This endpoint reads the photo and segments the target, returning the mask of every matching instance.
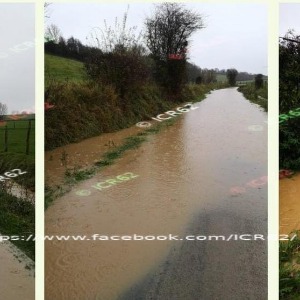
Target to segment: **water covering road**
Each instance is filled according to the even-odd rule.
[[[113,165],[108,167],[91,179],[83,182],[52,204],[46,212],[46,234],[51,235],[131,235],[135,233],[141,235],[165,235],[172,234],[180,236],[191,235],[267,234],[267,187],[266,183],[267,167],[267,115],[256,105],[250,103],[234,88],[213,91],[206,99],[194,105],[200,108],[185,114],[172,126],[153,136],[138,149],[129,151]],[[46,241],[46,300],[134,299],[231,300],[249,299],[267,300],[267,242],[261,241],[74,241],[55,241]],[[98,190],[99,183],[130,171],[139,177]],[[77,193],[84,190],[89,193]]]
[[[299,218],[300,212],[300,206],[299,202],[300,194],[300,174],[291,176],[291,178],[287,178],[280,180],[280,222],[280,234],[289,234],[293,231],[300,230],[300,222]]]
[[[35,300],[35,290],[34,267],[34,263],[16,247],[10,243],[1,241],[0,244],[0,262],[1,266],[0,271],[0,277],[1,279],[0,283],[1,299],[10,300],[22,299],[27,300]]]

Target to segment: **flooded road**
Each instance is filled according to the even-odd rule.
[[[300,174],[291,176],[291,178],[285,178],[280,180],[280,234],[289,234],[295,230],[300,230],[300,221],[299,217],[300,213],[300,205],[299,201],[300,197]]]
[[[35,300],[35,282],[34,277],[33,262],[12,244],[7,242],[0,242],[0,262],[1,266],[0,271],[1,282],[0,280],[1,299],[10,300],[22,299],[27,300]]]
[[[133,127],[127,128],[111,134],[106,133],[99,136],[90,138],[80,142],[71,144],[48,151],[45,154],[45,166],[46,184],[50,186],[60,185],[64,178],[66,168],[72,169],[77,167],[82,168],[92,165],[99,160],[104,153],[110,150],[115,146],[120,145],[125,137],[135,134],[143,130],[135,126]]]
[[[113,165],[106,168],[90,180],[84,181],[51,205],[46,212],[46,235],[85,235],[91,240],[79,241],[47,241],[45,245],[46,273],[46,300],[91,299],[184,299],[247,299],[267,299],[267,243],[260,241],[112,241],[92,240],[91,235],[167,235],[171,234],[179,236],[196,235],[267,234],[267,132],[267,114],[246,99],[234,88],[215,91],[195,106],[200,108],[184,114],[175,124],[152,136],[136,150],[130,150]],[[118,181],[125,172],[128,179]],[[86,149],[91,148],[87,142]]]

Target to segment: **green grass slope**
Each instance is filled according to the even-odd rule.
[[[46,85],[51,80],[64,81],[81,82],[86,80],[86,75],[84,65],[83,63],[75,60],[70,59],[52,55],[48,54],[45,54],[45,79]]]

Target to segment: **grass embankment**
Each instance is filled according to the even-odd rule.
[[[45,72],[46,86],[52,80],[63,81],[80,82],[84,82],[87,78],[84,67],[83,63],[78,61],[61,57],[48,54],[45,54]]]
[[[29,155],[26,155],[26,140],[27,134],[28,120],[6,120],[6,124],[8,128],[8,152],[4,152],[4,137],[5,127],[1,126],[0,129],[0,175],[15,169],[19,169],[23,172],[27,172],[27,173],[13,178],[11,179],[26,189],[34,191],[35,187],[35,134],[34,121],[31,122],[31,131],[29,143]],[[35,230],[35,209],[32,203],[18,198],[7,193],[4,187],[0,184],[0,232],[2,235],[15,236],[22,236],[26,239],[30,234],[34,234]],[[20,241],[10,241],[13,243],[29,257],[34,260],[35,254],[35,245],[34,241]]]
[[[149,85],[141,86],[132,91],[127,93],[125,97],[121,99],[112,86],[105,86],[90,81],[56,80],[60,77],[55,77],[51,80],[46,73],[46,86],[48,98],[47,100],[56,106],[52,109],[46,111],[45,118],[45,146],[46,150],[50,150],[60,146],[75,142],[104,133],[117,131],[121,129],[129,127],[140,121],[150,120],[154,116],[170,109],[179,104],[187,101],[191,102],[197,99],[202,99],[206,93],[215,88],[226,85],[221,83],[205,85],[188,85],[184,90],[179,103],[168,101],[162,91],[155,84]],[[59,74],[62,66],[68,65],[65,77],[70,79],[75,72],[74,65],[74,61],[67,59],[56,57],[51,57],[52,61],[56,62],[52,66],[53,74]],[[60,64],[56,60],[65,62]]]
[[[244,85],[239,87],[238,90],[242,93],[243,93],[246,99],[250,100],[250,101],[259,105],[266,111],[268,111],[268,91],[267,84],[265,83],[262,88],[258,89],[255,88],[255,86],[254,82]]]
[[[280,242],[280,250],[279,254],[280,260],[279,270],[280,284],[279,288],[280,296],[281,300],[300,300],[300,246],[299,231],[298,233],[298,237],[291,241],[284,242]]]

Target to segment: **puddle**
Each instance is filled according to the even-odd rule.
[[[288,234],[295,230],[300,230],[300,201],[299,203],[300,195],[300,174],[298,174],[291,177],[292,178],[287,178],[281,179],[279,183],[280,191],[279,197],[280,201],[280,234]]]
[[[206,100],[196,104],[200,108],[184,115],[172,126],[155,135],[148,137],[148,141],[142,144],[140,148],[128,152],[120,159],[92,178],[77,185],[71,192],[56,200],[46,211],[46,235],[57,235],[131,235],[135,233],[142,235],[183,235],[194,218],[201,213],[217,210],[222,212],[228,210],[242,220],[254,220],[256,233],[267,233],[267,185],[261,185],[244,189],[244,193],[232,195],[232,187],[241,187],[267,175],[267,115],[255,105],[246,100],[235,88],[214,91]],[[155,268],[167,258],[174,241],[46,241],[45,246],[45,266],[46,300],[83,299],[116,299]],[[97,143],[101,137],[87,140],[79,143],[77,157],[94,157],[99,160],[97,152],[102,153],[107,150],[104,145],[113,135],[107,134],[102,143]],[[91,187],[107,180],[128,172],[138,175],[134,180],[124,181],[106,189],[96,190]],[[55,167],[51,166],[47,173],[53,177],[61,172],[57,159],[61,149],[52,152],[52,156],[56,153]],[[262,283],[267,277],[267,260],[262,262],[257,259],[257,265],[265,264],[265,273],[260,274]],[[247,230],[247,222],[241,226],[231,225],[232,231]],[[243,257],[243,251],[231,254],[233,258]],[[78,190],[90,190],[91,194],[81,195]],[[46,157],[46,164],[50,167],[49,152]],[[76,163],[75,151],[70,158]],[[97,150],[92,147],[93,143],[97,144]],[[204,228],[200,234],[207,234]],[[136,127],[127,131],[137,131]],[[119,138],[125,134],[121,131]]]

